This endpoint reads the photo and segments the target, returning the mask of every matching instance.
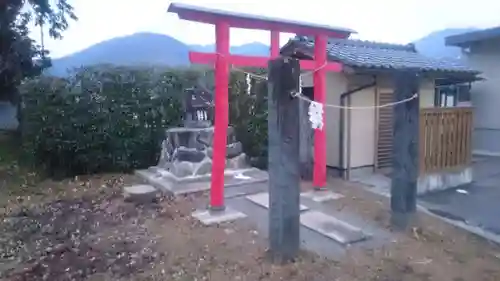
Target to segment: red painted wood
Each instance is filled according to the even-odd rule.
[[[220,209],[224,208],[224,173],[226,157],[227,134],[228,120],[228,95],[229,73],[229,66],[228,61],[230,46],[229,38],[230,30],[229,23],[220,21],[216,25],[216,51],[218,54],[215,66],[215,112],[213,156],[210,196],[210,204],[212,209]]]
[[[350,30],[300,22],[262,17],[245,14],[227,12],[181,4],[172,3],[169,7],[169,12],[177,13],[181,19],[197,22],[216,24],[216,54],[189,52],[190,62],[197,63],[215,64],[215,100],[214,149],[211,184],[211,199],[210,204],[213,209],[219,209],[224,208],[224,175],[227,135],[228,117],[228,96],[229,64],[240,66],[267,67],[269,58],[263,57],[236,56],[229,53],[229,27],[265,30],[271,30],[271,58],[279,56],[279,32],[293,33],[311,36],[316,36],[315,61],[300,60],[301,69],[308,70],[320,69],[314,73],[315,99],[324,103],[326,95],[325,71],[341,72],[342,65],[338,63],[326,63],[326,43],[328,37],[346,38],[355,31]],[[316,130],[315,137],[315,151],[314,186],[323,187],[326,181],[326,149],[325,130]]]
[[[315,37],[314,55],[317,71],[316,70],[313,77],[314,93],[314,97],[317,102],[325,104],[326,100],[326,73],[324,68],[320,68],[327,62],[327,55],[326,50],[328,38],[324,35],[320,35]],[[313,184],[315,188],[322,188],[326,186],[326,136],[325,123],[323,129],[315,129],[314,148],[314,159]],[[323,122],[325,122],[325,109],[323,112]]]
[[[235,17],[224,17],[231,27],[247,29],[266,30],[280,30],[281,32],[288,33],[302,34],[313,35],[324,34],[329,37],[336,38],[347,38],[350,34],[338,33],[340,32],[326,29],[320,29],[312,27],[298,26],[291,26],[287,23],[275,22],[264,22],[253,20],[243,19]],[[186,20],[211,24],[222,18],[219,16],[195,12],[186,12],[178,15],[180,18]]]
[[[270,54],[271,58],[275,58],[279,56],[280,52],[280,39],[279,37],[280,33],[281,32],[272,30],[271,33],[271,38],[270,43],[271,41],[270,50]]]
[[[241,67],[245,66],[248,67],[252,67],[267,68],[268,66],[269,57],[248,56],[240,55],[228,55],[228,63],[234,66]],[[189,52],[189,56],[190,62],[200,64],[214,64],[217,58],[217,55],[213,53],[193,52]],[[317,68],[315,61],[311,60],[300,60],[300,64],[301,70],[313,70]],[[328,62],[324,69],[325,71],[338,72],[342,71],[342,64],[335,62]]]
[[[324,35],[328,37],[346,38],[352,33],[356,32],[349,29],[296,21],[252,15],[243,13],[235,13],[190,5],[176,3],[172,3],[167,11],[178,14],[179,18],[186,20],[211,24],[215,24],[220,21],[226,22],[232,27],[249,29],[268,30],[275,30],[288,33],[302,34],[311,36],[316,35]]]

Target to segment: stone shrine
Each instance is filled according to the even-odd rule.
[[[205,190],[209,190],[211,177],[214,134],[214,128],[211,124],[209,111],[212,104],[206,98],[200,99],[200,95],[196,95],[192,89],[187,89],[184,107],[186,113],[184,127],[169,128],[165,132],[165,138],[162,143],[160,159],[157,165],[146,170],[140,170],[135,173],[147,180],[150,184],[164,191],[176,194],[180,194]],[[243,153],[242,144],[236,140],[233,127],[228,127],[227,132],[226,162],[225,169],[225,187],[267,181],[267,173],[252,167],[248,164],[247,156]]]
[[[159,170],[161,169],[171,173],[178,178],[193,176],[207,175],[211,173],[212,165],[212,146],[214,134],[214,127],[180,127],[166,130],[166,137],[162,145],[162,150],[159,162],[155,169]],[[239,170],[249,168],[247,161],[246,156],[243,152],[241,143],[236,141],[232,127],[229,127],[227,133],[226,164],[226,169],[235,170]]]

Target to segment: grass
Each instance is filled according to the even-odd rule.
[[[37,183],[41,180],[40,174],[36,172],[34,168],[20,160],[21,158],[22,152],[20,143],[15,135],[9,132],[1,132],[0,135],[0,206],[5,205],[8,201],[18,197],[35,195],[41,192],[35,188]]]
[[[0,163],[2,166],[6,164],[11,163],[18,160],[19,153],[20,149],[19,145],[16,143],[17,139],[14,133],[3,131],[4,132],[0,132]]]

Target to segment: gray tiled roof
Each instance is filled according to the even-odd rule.
[[[468,44],[485,40],[491,40],[500,37],[500,26],[495,27],[486,29],[473,31],[454,35],[453,36],[449,36],[445,38],[445,44],[449,46],[465,46]]]
[[[346,65],[354,67],[367,68],[392,69],[416,69],[422,71],[434,71],[472,73],[480,73],[468,67],[458,60],[429,58],[417,52],[412,44],[406,45],[389,44],[349,39],[330,39],[328,43],[328,47],[329,59],[341,62]],[[293,39],[295,44],[301,45],[311,51],[314,46],[314,41],[305,37]]]

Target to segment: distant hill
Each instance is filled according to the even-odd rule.
[[[270,52],[269,46],[259,42],[248,43],[243,45],[237,46],[232,46],[229,51],[233,54],[243,55],[258,56],[268,56]],[[215,51],[215,47],[214,43],[209,45],[191,45],[189,46],[191,50],[202,52],[211,52]]]
[[[189,64],[188,55],[189,48],[183,43],[169,36],[151,33],[139,33],[128,36],[119,37],[104,41],[78,52],[52,61],[53,66],[48,72],[55,75],[65,75],[66,69],[70,69],[84,65],[107,64],[130,65],[164,65],[177,66]]]
[[[189,50],[206,51],[214,51],[214,45],[208,45],[204,46],[198,45],[189,46],[167,35],[151,33],[137,33],[127,36],[114,38],[101,42],[83,50],[75,53],[52,61],[53,66],[48,71],[49,74],[61,76],[66,74],[67,70],[86,65],[106,64],[127,65],[135,66],[140,65],[186,66],[190,64],[188,54]],[[231,52],[236,54],[257,55],[267,55],[270,47],[258,42],[231,47]]]
[[[167,35],[143,32],[121,37],[114,38],[101,42],[81,51],[75,53],[52,61],[53,67],[48,70],[48,73],[61,76],[66,74],[67,70],[85,65],[108,64],[140,66],[148,65],[171,66],[186,66],[190,64],[187,53],[191,50],[206,52],[211,52],[215,49],[214,45],[188,45]],[[444,39],[445,37],[465,32],[476,30],[475,28],[460,28],[458,29],[447,29],[434,32],[418,40],[414,41],[417,50],[427,56],[441,58],[458,58],[460,55],[460,49],[456,47],[451,47],[445,46]],[[269,54],[269,46],[258,42],[254,42],[238,46],[231,46],[231,53],[238,54],[261,56]]]
[[[445,46],[445,38],[449,36],[472,31],[477,30],[476,28],[458,28],[456,29],[447,29],[433,32],[426,36],[418,40],[414,41],[415,46],[418,51],[423,54],[430,57],[439,58],[459,58],[461,54],[460,48],[451,46]]]

